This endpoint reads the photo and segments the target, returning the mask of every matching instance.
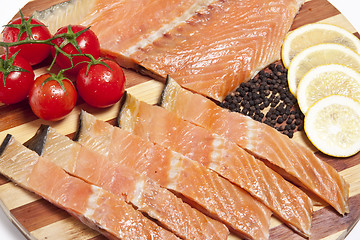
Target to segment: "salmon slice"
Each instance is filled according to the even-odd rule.
[[[82,146],[78,143],[74,142],[69,138],[58,133],[52,127],[42,125],[34,137],[24,144],[33,149],[37,149],[37,153],[48,159],[64,169],[66,171],[106,190],[132,204],[140,211],[145,213],[152,218],[156,220],[163,226],[171,231],[183,239],[195,240],[196,239],[227,239],[229,232],[225,225],[208,217],[202,213],[191,207],[169,191],[161,187],[154,181],[142,175],[131,169],[109,160],[103,156]]]
[[[112,126],[105,122],[98,120],[93,116],[85,112],[81,113],[81,125],[78,135],[78,141],[83,145],[98,152],[100,152],[112,160],[134,169],[158,182],[161,186],[173,191],[185,198],[186,201],[212,217],[221,221],[227,225],[233,232],[247,239],[267,239],[269,235],[269,222],[271,215],[271,211],[262,204],[251,197],[248,193],[220,177],[215,173],[205,168],[198,163],[167,149],[144,140],[131,133]]]
[[[119,124],[122,129],[129,131],[145,139],[161,145],[186,156],[200,163],[204,166],[211,169],[230,181],[244,189],[261,202],[272,210],[278,217],[292,228],[304,236],[309,237],[310,233],[312,212],[312,201],[305,193],[285,180],[278,174],[270,168],[234,143],[203,128],[194,125],[179,118],[174,114],[158,106],[153,106],[138,100],[129,94],[124,96],[123,104],[118,118]]]
[[[165,1],[161,0],[126,0],[122,1],[114,0],[74,0],[64,3],[60,3],[40,12],[34,12],[34,17],[44,22],[49,28],[52,33],[62,26],[69,24],[78,24],[91,27],[98,37],[101,44],[102,54],[114,57],[123,67],[133,67],[138,68],[126,53],[129,49],[141,47],[153,39],[159,38],[162,34],[166,33],[168,29],[192,16],[197,11],[215,0],[169,0]]]
[[[75,177],[71,176],[58,166],[25,147],[15,140],[11,135],[7,135],[0,148],[0,172],[24,188],[34,192],[59,207],[64,209],[90,227],[100,232],[110,239],[178,239],[175,235],[160,227],[156,224],[145,217],[130,205],[126,203],[120,198],[101,188],[87,183]]]
[[[100,41],[103,54],[108,55],[117,60],[122,66],[135,69],[164,79],[168,73],[184,87],[221,101],[228,93],[236,88],[240,83],[250,79],[255,73],[276,60],[280,59],[280,50],[284,37],[292,25],[293,20],[304,0],[244,0],[240,2],[236,0],[126,0],[122,1],[110,0],[92,0],[87,3],[83,4],[84,0],[73,1],[72,7],[67,6],[61,11],[55,6],[34,16],[49,26],[58,25],[66,19],[71,19],[71,24],[79,24],[91,27],[98,36]],[[53,16],[55,11],[59,17],[62,21]],[[82,17],[69,17],[77,14]],[[82,7],[77,7],[76,3]]]
[[[236,0],[218,0],[210,4],[207,8],[193,16],[184,23],[178,25],[161,37],[144,47],[131,51],[130,58],[147,69],[164,77],[168,74],[177,81],[183,87],[217,100],[223,100],[228,93],[238,87],[240,83],[249,80],[257,72],[276,60],[280,59],[280,51],[283,40],[291,26],[294,18],[303,2],[302,0],[244,0],[240,2]]]
[[[170,77],[162,93],[161,106],[174,113],[178,116],[197,125],[201,126],[234,142],[254,155],[262,160],[280,174],[302,187],[313,193],[321,199],[329,204],[341,214],[349,212],[348,202],[349,194],[349,185],[338,173],[335,169],[315,156],[311,150],[295,142],[268,125],[258,122],[244,115],[226,110],[218,106],[210,100],[198,94],[191,93],[183,88],[173,80]]]

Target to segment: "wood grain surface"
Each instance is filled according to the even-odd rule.
[[[28,239],[67,240],[74,239],[101,240],[106,238],[82,224],[63,210],[56,207],[34,194],[22,189],[0,175],[0,205],[19,229]],[[312,222],[311,239],[320,239],[327,240],[344,239],[348,233],[359,219],[360,215],[360,154],[345,159],[332,158],[320,153],[315,153],[322,159],[334,167],[350,184],[350,213],[343,217],[336,213],[332,208],[324,206],[315,208]],[[57,129],[60,133],[70,136],[76,131],[79,112],[82,108],[101,119],[113,123],[119,108],[118,104],[106,109],[95,109],[80,101],[72,113],[65,119],[59,122],[48,122],[38,119],[32,112],[26,101],[10,106],[0,105],[0,142],[9,133],[15,136],[19,141],[24,142],[34,135],[40,124],[48,124]],[[322,22],[335,24],[345,28],[359,37],[359,35],[343,15],[326,0],[310,0],[305,3],[295,19],[292,30],[307,23]],[[162,90],[163,84],[147,77],[141,76],[126,69],[127,83],[127,91],[138,98],[151,104],[155,104]],[[270,239],[278,240],[287,239],[304,239],[273,217],[271,221]],[[23,8],[24,15],[31,15],[33,11],[45,9],[51,5],[65,0],[50,1],[46,0],[34,0]],[[304,133],[296,132],[294,139],[314,149],[306,140]],[[43,72],[45,68],[40,68],[36,70],[37,75]],[[228,239],[239,239],[232,235]]]

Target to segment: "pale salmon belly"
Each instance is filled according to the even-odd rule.
[[[140,212],[136,211],[133,207],[114,195],[96,186],[87,183],[75,177],[69,175],[61,168],[22,145],[9,135],[5,139],[1,147],[0,166],[0,172],[23,187],[38,194],[57,206],[64,209],[90,227],[99,231],[110,239],[178,239],[176,236],[144,217]]]
[[[102,53],[116,58],[123,66],[127,67],[136,66],[133,61],[126,52],[131,49],[141,47],[166,33],[168,29],[194,15],[196,11],[210,4],[213,0],[121,0],[74,0],[67,4],[58,4],[44,11],[34,13],[35,18],[41,20],[50,27],[51,32],[55,32],[60,27],[67,24],[78,24],[91,27],[100,40]],[[53,17],[55,11],[59,16]]]
[[[319,159],[311,150],[299,144],[265,124],[256,121],[244,115],[226,110],[218,106],[210,100],[198,94],[193,93],[180,87],[175,81],[169,78],[168,82],[162,94],[162,107],[173,112],[178,116],[197,125],[201,126],[234,142],[257,157],[263,160],[286,178],[307,189],[335,208],[341,215],[349,212],[348,200],[349,196],[349,186],[333,167]]]
[[[171,22],[185,14],[197,5],[208,1],[200,0],[169,0],[165,1],[161,0],[127,0],[123,1],[113,0],[97,0],[92,11],[80,23],[81,25],[90,26],[92,30],[96,33],[100,41],[102,50],[104,54],[112,56],[118,56],[118,60],[123,64],[121,65],[128,67],[126,62],[119,59],[128,57],[125,53],[127,49],[131,48],[138,43],[152,37],[153,34],[161,29],[165,25]],[[199,7],[195,7],[197,10]]]
[[[98,186],[106,190],[132,204],[140,211],[145,213],[152,218],[158,221],[162,225],[183,239],[195,240],[196,239],[227,239],[229,232],[227,228],[222,224],[208,217],[202,213],[191,207],[169,191],[161,187],[155,182],[131,169],[111,161],[98,153],[90,150],[73,141],[67,137],[58,133],[52,128],[48,126],[42,126],[34,137],[25,144],[29,147],[36,149],[44,157],[58,165],[71,174],[83,179],[87,182]]]
[[[271,211],[266,207],[251,197],[248,193],[232,184],[228,181],[220,177],[215,173],[205,168],[196,162],[189,159],[181,155],[142,139],[135,135],[97,119],[88,113],[82,112],[81,123],[78,140],[81,144],[92,149],[98,149],[110,159],[134,169],[158,182],[162,186],[167,188],[183,196],[188,201],[196,207],[226,224],[235,233],[247,239],[267,239],[269,236],[269,222],[271,215]]]
[[[72,19],[72,24],[81,24],[90,27],[98,35],[103,53],[115,59],[124,67],[136,69],[140,72],[163,78],[169,75],[178,81],[182,86],[217,100],[221,100],[241,83],[250,79],[255,73],[274,61],[280,59],[280,49],[284,38],[291,26],[304,0],[166,0],[125,0],[121,1],[113,0],[89,0],[88,4],[81,5],[85,10],[78,7],[76,13],[71,6],[61,12],[55,7],[35,16],[49,26],[59,25],[60,21],[53,21],[51,17],[56,10],[62,19]],[[79,11],[82,17],[75,17]],[[80,4],[85,0],[75,0]],[[76,15],[71,18],[67,15]]]
[[[285,180],[278,174],[270,168],[234,143],[203,128],[197,126],[181,119],[174,114],[158,106],[154,106],[138,100],[129,94],[123,96],[125,100],[118,117],[119,125],[122,129],[126,130],[135,134],[146,140],[159,144],[184,155],[200,163],[204,166],[213,170],[225,178],[247,191],[254,197],[272,210],[280,219],[302,235],[309,237],[310,233],[313,206],[311,200],[304,192]]]

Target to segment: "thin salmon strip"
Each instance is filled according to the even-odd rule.
[[[85,112],[81,113],[81,125],[78,135],[78,141],[83,145],[95,151],[100,152],[112,160],[134,169],[158,182],[161,186],[173,191],[182,196],[188,202],[212,217],[221,221],[227,225],[233,232],[247,239],[267,239],[269,236],[269,222],[271,215],[271,211],[262,204],[251,197],[248,193],[220,177],[215,173],[205,168],[200,164],[172,151],[144,140],[129,132],[113,126],[105,122],[98,120],[93,116]]]
[[[256,121],[244,115],[226,110],[218,106],[212,101],[198,94],[191,93],[190,91],[184,89],[173,80],[169,78],[167,83],[162,93],[161,106],[182,118],[195,124],[203,127],[234,142],[251,153],[258,158],[262,160],[280,174],[291,181],[300,186],[305,188],[329,204],[341,214],[349,212],[348,200],[349,196],[349,186],[333,167],[319,159],[311,150],[299,144],[265,124]]]
[[[122,107],[118,117],[121,128],[137,135],[144,139],[159,144],[184,155],[200,163],[204,166],[211,169],[230,181],[249,192],[254,197],[272,210],[278,217],[292,228],[304,236],[309,237],[310,233],[312,212],[312,201],[304,192],[285,180],[278,174],[270,168],[234,143],[203,128],[194,125],[179,118],[174,114],[158,106],[153,106],[139,100],[127,93],[124,98]]]
[[[11,135],[7,135],[0,148],[0,172],[24,188],[36,193],[57,206],[64,209],[90,227],[100,232],[110,239],[162,239],[166,240],[171,239],[178,239],[175,235],[160,227],[137,211],[130,205],[126,203],[121,199],[99,187],[89,184],[78,178],[71,176],[58,166],[25,147],[15,140]]]
[[[182,86],[217,100],[221,100],[241,83],[250,79],[255,73],[279,58],[281,45],[294,20],[304,0],[228,0],[126,0],[122,1],[110,0],[92,0],[81,4],[85,0],[76,0],[80,7],[76,8],[76,4],[64,8],[63,12],[57,12],[62,21],[57,21],[52,18],[53,13],[59,8],[54,7],[46,11],[36,14],[35,17],[53,28],[61,22],[64,26],[64,19],[72,19],[69,23],[90,26],[100,39],[102,53],[116,59],[122,66],[165,79],[167,73],[178,81]],[[78,11],[73,11],[74,6]]]
[[[195,240],[196,239],[227,239],[229,232],[225,225],[208,217],[202,213],[191,207],[169,191],[161,187],[154,181],[142,175],[131,169],[109,160],[96,152],[90,150],[73,141],[67,137],[56,132],[52,127],[42,125],[34,137],[28,141],[25,145],[35,150],[44,157],[58,165],[71,174],[83,179],[87,182],[98,186],[125,200],[135,206],[139,211],[143,212],[183,239]]]

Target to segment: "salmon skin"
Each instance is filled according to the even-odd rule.
[[[175,235],[160,227],[137,211],[130,205],[125,202],[120,198],[101,188],[87,183],[80,179],[69,175],[62,169],[55,164],[40,156],[19,143],[11,135],[7,135],[0,148],[0,172],[22,187],[35,193],[41,196],[55,205],[67,211],[88,226],[100,232],[110,239],[178,239]]]
[[[227,239],[229,232],[225,225],[208,217],[202,213],[191,207],[169,191],[161,187],[154,181],[140,174],[133,170],[109,160],[103,156],[82,146],[78,143],[74,142],[69,138],[58,133],[53,128],[43,125],[39,129],[34,137],[28,141],[25,145],[56,164],[71,174],[83,179],[87,182],[99,186],[117,196],[123,197],[125,201],[135,206],[139,211],[143,212],[160,223],[164,227],[183,239],[195,240],[196,239]]]
[[[343,215],[349,211],[348,201],[349,197],[349,185],[339,174],[333,167],[319,159],[316,155],[307,148],[287,137],[268,125],[258,122],[244,115],[235,112],[231,112],[218,106],[212,101],[198,94],[191,93],[190,91],[184,89],[172,79],[169,77],[167,83],[163,90],[160,102],[161,106],[174,113],[181,118],[203,127],[234,142],[263,161],[269,166],[289,180],[313,193],[325,202],[329,204],[341,214]]]
[[[133,134],[111,125],[105,122],[98,120],[93,116],[83,111],[81,114],[80,129],[77,135],[77,140],[83,145],[104,155],[111,160],[118,162],[126,166],[134,169],[158,182],[161,186],[173,191],[183,197],[185,201],[214,218],[221,221],[227,225],[231,231],[247,239],[267,239],[269,236],[269,223],[271,215],[271,211],[262,204],[251,197],[248,193],[220,177],[215,173],[205,168],[200,164],[172,151],[144,140]]]
[[[302,191],[290,183],[270,168],[234,143],[225,139],[224,138],[205,129],[185,121],[178,117],[174,114],[158,106],[154,106],[138,100],[129,94],[124,94],[121,109],[119,113],[118,120],[119,126],[123,129],[133,133],[144,139],[159,144],[184,155],[210,169],[247,191],[253,196],[274,212],[283,222],[302,235],[306,237],[310,237],[310,232],[313,206],[310,198]]]
[[[280,58],[280,49],[284,38],[291,26],[304,0],[166,0],[127,0],[123,1],[111,0],[88,0],[82,8],[78,7],[79,11],[75,11],[70,7],[66,7],[56,15],[62,20],[70,15],[78,15],[82,17],[72,18],[71,24],[79,24],[91,27],[99,38],[103,54],[110,56],[119,62],[123,67],[134,68],[141,72],[152,75],[164,80],[168,74],[178,81],[183,87],[217,100],[221,100],[241,83],[248,80],[258,71]],[[33,15],[50,27],[65,21],[52,20],[58,8],[54,7],[46,11]],[[76,0],[72,5],[79,4],[85,0]]]

